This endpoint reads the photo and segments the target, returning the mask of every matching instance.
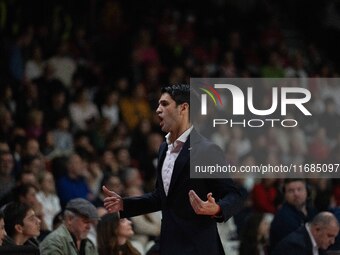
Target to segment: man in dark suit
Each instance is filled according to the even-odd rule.
[[[315,216],[311,223],[308,223],[304,226],[293,232],[286,237],[277,245],[271,255],[283,255],[287,254],[292,255],[317,255],[326,254],[325,251],[330,245],[334,243],[335,238],[339,231],[339,224],[336,218],[332,213],[328,212],[321,212]]]
[[[217,228],[216,221],[226,221],[241,209],[244,197],[231,179],[190,179],[190,156],[201,160],[207,165],[215,164],[226,165],[223,153],[218,147],[199,134],[192,126],[189,119],[190,95],[190,87],[186,85],[176,85],[163,88],[158,107],[156,111],[160,119],[161,130],[167,133],[166,140],[160,147],[157,174],[157,183],[154,191],[139,197],[123,198],[103,187],[104,191],[108,197],[103,201],[109,212],[120,211],[121,217],[130,217],[155,211],[162,210],[162,221],[160,245],[160,251],[162,255],[219,255],[224,254]]]
[[[306,180],[302,179],[288,178],[284,180],[284,195],[285,201],[282,206],[277,212],[271,224],[270,233],[270,250],[273,250],[278,243],[280,241],[289,234],[296,230],[305,224],[306,222],[311,221],[317,212],[315,208],[308,203],[308,194]]]

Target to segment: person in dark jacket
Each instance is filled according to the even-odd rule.
[[[117,194],[103,187],[107,196],[103,203],[110,213],[120,211],[121,217],[130,217],[155,211],[162,210],[162,217],[160,247],[160,254],[165,255],[220,255],[224,253],[220,238],[217,229],[216,221],[225,221],[235,214],[242,208],[244,196],[231,179],[196,179],[190,178],[190,160],[197,160],[208,165],[226,165],[223,152],[220,148],[199,134],[192,125],[189,119],[190,97],[190,85],[176,85],[162,88],[158,107],[156,111],[159,117],[162,131],[167,132],[166,141],[160,146],[157,171],[157,183],[154,191],[138,197],[122,198]]]
[[[326,254],[326,250],[329,246],[333,244],[337,235],[339,231],[339,223],[336,218],[332,213],[328,212],[321,212],[315,216],[311,223],[306,223],[306,224],[290,234],[281,241],[277,245],[271,255],[283,255],[287,254],[292,255],[314,255],[318,254],[321,255]]]

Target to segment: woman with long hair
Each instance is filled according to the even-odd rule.
[[[239,253],[239,255],[268,255],[268,247],[269,231],[270,223],[273,217],[271,214],[257,213],[252,213],[247,219],[241,231]]]
[[[132,228],[131,221],[127,219],[120,219],[118,213],[111,213],[103,216],[98,223],[97,228],[97,243],[98,251],[99,255],[141,255],[132,245],[129,240],[129,239],[134,233]]]

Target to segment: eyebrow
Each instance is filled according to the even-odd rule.
[[[159,104],[164,103],[169,103],[169,101],[165,99],[161,99],[163,100],[159,100]]]

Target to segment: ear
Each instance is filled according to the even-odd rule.
[[[180,105],[181,109],[181,111],[189,111],[189,104],[185,102],[186,103],[184,103]]]
[[[16,224],[14,227],[17,233],[21,233],[22,235],[23,231],[23,226],[19,224]]]

